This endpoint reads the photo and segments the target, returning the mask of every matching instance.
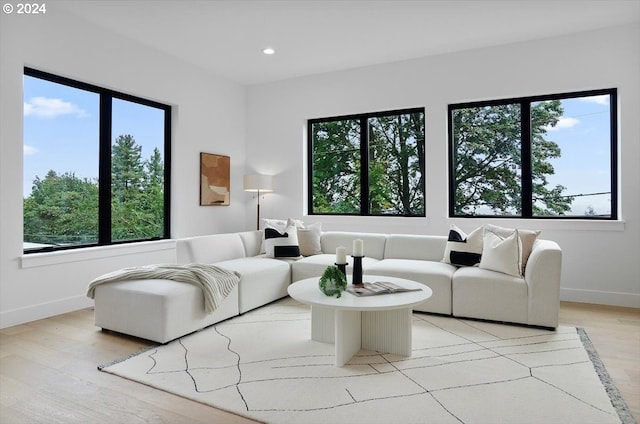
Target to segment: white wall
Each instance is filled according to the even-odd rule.
[[[446,235],[449,224],[455,223],[467,231],[489,221],[499,225],[543,230],[542,238],[557,240],[564,252],[561,299],[567,300],[640,307],[640,119],[640,26],[633,25],[532,42],[508,45],[295,79],[249,87],[247,94],[247,161],[250,166],[274,174],[275,193],[266,195],[262,203],[262,217],[296,217],[311,222],[322,222],[324,230],[351,230]],[[619,88],[620,198],[622,222],[606,222],[485,219],[448,219],[447,212],[447,105],[452,103],[607,88]],[[426,107],[426,153],[427,159],[426,218],[346,217],[306,216],[305,124],[306,119],[421,106]]]
[[[46,15],[34,16],[1,14],[0,144],[0,328],[92,305],[84,295],[88,282],[97,275],[126,266],[173,261],[175,257],[174,243],[166,241],[139,245],[90,249],[80,251],[22,256],[22,130],[23,98],[22,89],[23,67],[27,66],[85,82],[173,105],[172,192],[171,224],[173,238],[202,234],[245,230],[245,215],[253,200],[242,191],[242,176],[245,170],[245,88],[217,77],[79,20],[56,8],[48,8]],[[231,156],[231,206],[199,207],[199,152],[224,154]]]

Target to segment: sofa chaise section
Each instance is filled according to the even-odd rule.
[[[97,286],[95,290],[95,325],[104,329],[158,342],[163,343],[229,318],[238,315],[238,286],[234,289],[213,313],[207,314],[204,308],[204,297],[201,288],[194,285],[162,279],[147,279],[115,282]]]
[[[290,266],[287,262],[257,256],[260,252],[262,237],[259,231],[241,232],[184,238],[176,240],[176,260],[180,264],[197,263],[212,264],[240,274],[240,282],[213,313],[207,314],[204,308],[204,299],[201,289],[193,285],[169,280],[145,279],[116,282],[97,286],[95,293],[95,324],[101,328],[163,343],[240,314],[286,296],[290,279]]]

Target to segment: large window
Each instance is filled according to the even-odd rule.
[[[452,217],[483,216],[520,217],[528,218],[559,217],[599,219],[617,219],[616,104],[616,89],[600,90],[503,100],[449,105],[450,190],[449,213]]]
[[[308,125],[308,173],[309,188],[308,213],[313,214],[425,216],[424,180],[425,172],[425,138],[424,109],[405,110],[309,120]]]
[[[24,249],[26,253],[165,238],[169,237],[170,115],[169,106],[35,70],[25,67],[24,78],[24,163],[23,170]]]

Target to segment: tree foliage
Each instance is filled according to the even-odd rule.
[[[480,107],[455,110],[453,114],[453,145],[455,160],[455,214],[460,215],[490,214],[501,215],[520,215],[522,211],[522,194],[521,119],[530,117],[521,117],[520,104],[508,104],[503,105]],[[534,216],[562,214],[570,209],[572,198],[562,194],[566,188],[561,185],[549,186],[547,177],[555,172],[549,159],[560,157],[561,152],[559,146],[554,142],[546,139],[546,128],[556,125],[563,112],[560,101],[553,101],[533,103],[531,109],[531,172]]]
[[[111,203],[112,207],[112,240],[117,241],[156,237],[161,236],[163,232],[164,201],[163,196],[163,166],[159,152],[156,148],[148,161],[142,161],[142,149],[131,135],[118,136],[112,149],[112,199]]]
[[[131,135],[119,135],[112,148],[111,203],[111,217],[112,241],[143,239],[162,236],[164,229],[164,166],[160,152],[156,147],[148,159],[143,160],[142,149]],[[24,201],[24,242],[55,244],[75,244],[94,243],[98,242],[99,198],[99,181],[79,178],[69,172],[60,174],[51,169],[44,178],[36,177],[33,184],[32,192]]]
[[[386,214],[419,216],[424,215],[424,184],[425,166],[424,143],[424,113],[411,113],[394,115],[366,118],[367,138],[362,136],[360,119],[339,120],[314,123],[312,128],[313,146],[313,213],[361,213],[362,191],[368,193],[369,213],[376,215]],[[369,182],[368,187],[362,187],[361,143],[368,138],[368,169],[364,170]]]
[[[97,182],[78,178],[72,173],[59,174],[51,169],[43,179],[36,177],[33,183],[31,195],[24,200],[24,240],[28,242],[50,244],[71,244],[96,243],[98,235],[98,187]]]
[[[360,125],[358,120],[341,120],[313,124],[313,212],[318,213],[359,213],[361,196],[360,185]]]
[[[375,214],[385,214],[423,216],[425,209],[424,196],[425,156],[424,151],[424,114],[419,113],[371,118],[369,122],[369,189],[370,213]]]

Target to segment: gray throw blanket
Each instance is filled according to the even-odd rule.
[[[150,279],[166,279],[195,285],[201,288],[204,294],[205,309],[207,313],[212,313],[238,284],[240,279],[240,274],[234,271],[227,270],[213,265],[194,264],[164,264],[125,268],[98,277],[89,283],[87,297],[94,299],[96,286],[106,283],[129,280]]]

